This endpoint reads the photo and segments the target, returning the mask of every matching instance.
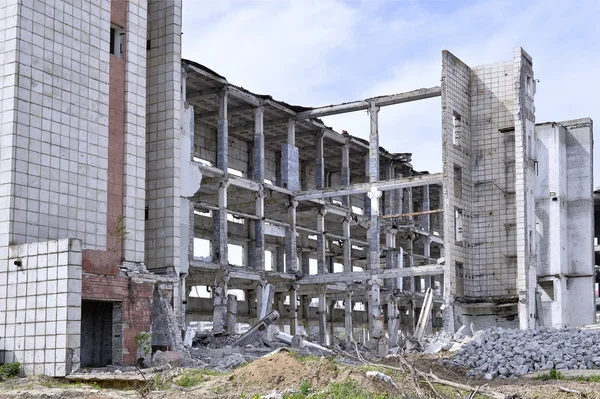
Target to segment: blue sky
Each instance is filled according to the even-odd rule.
[[[512,47],[521,46],[533,57],[535,78],[539,79],[535,101],[537,122],[556,121],[592,117],[600,130],[600,107],[596,96],[600,91],[600,25],[596,22],[600,11],[600,1],[526,1],[269,1],[183,0],[183,56],[205,65],[227,78],[230,82],[290,103],[308,106],[319,106],[439,85],[441,69],[441,51],[447,49],[471,66],[512,59]],[[441,172],[441,120],[440,98],[428,100],[383,108],[380,114],[380,144],[392,152],[412,152],[415,169]],[[325,118],[329,126],[366,138],[368,134],[368,118],[365,111]],[[596,148],[595,185],[600,185],[600,148]]]

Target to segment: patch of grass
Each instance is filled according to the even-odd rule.
[[[311,396],[312,399],[345,399],[349,398],[358,399],[392,399],[387,393],[372,393],[362,388],[356,380],[351,379],[347,379],[343,382],[335,382],[329,385],[324,391]]]
[[[291,357],[304,364],[310,362],[316,362],[320,360],[320,357],[313,355],[302,355],[300,354],[296,351],[290,351],[289,353]]]
[[[542,374],[537,377],[537,379],[544,381],[553,380],[559,380],[563,379],[563,376],[561,372],[556,370],[557,369],[553,369],[546,373]]]
[[[182,387],[190,387],[198,385],[206,381],[208,376],[215,376],[224,374],[220,373],[214,370],[200,369],[188,369],[183,372],[180,376],[174,379],[174,383]]]
[[[445,385],[439,384],[433,382],[432,384],[437,392],[444,398],[451,398],[456,397],[465,398],[470,397],[471,392],[460,390],[456,388]],[[487,397],[479,394],[474,395],[474,399],[487,399]],[[416,398],[419,396],[413,396]],[[428,387],[423,387],[426,388]]]
[[[14,362],[12,363],[8,363],[0,365],[0,381],[2,381],[9,378],[16,377],[19,375],[20,371],[20,363],[18,362]]]
[[[299,387],[299,391],[301,394],[308,395],[312,390],[312,383],[308,380],[303,380],[300,385]]]
[[[582,382],[591,382],[600,383],[600,375],[591,375],[593,376],[582,377],[584,376],[575,377],[574,380]]]

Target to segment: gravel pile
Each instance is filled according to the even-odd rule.
[[[471,377],[483,377],[489,380],[496,378],[505,378],[527,374],[535,371],[600,368],[600,331],[583,331],[574,328],[564,329],[557,329],[542,327],[538,330],[521,330],[494,328],[487,330],[463,346],[451,360],[442,361],[444,365],[451,365],[469,368],[467,375]]]

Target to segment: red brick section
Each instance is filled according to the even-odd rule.
[[[151,324],[152,301],[153,291],[153,283],[149,282],[133,282],[131,278],[125,277],[95,275],[84,273],[82,283],[82,299],[86,300],[123,301],[123,307],[124,342],[123,353],[123,361],[124,365],[134,365],[136,362],[136,357],[137,343],[135,337],[142,331],[149,331]]]
[[[125,59],[112,55],[110,55],[109,90],[109,120],[108,161],[107,226],[107,248],[114,251],[120,261],[123,256],[123,250],[122,241],[115,233],[118,226],[119,217],[122,217],[124,201],[124,163],[125,109]],[[111,1],[111,23],[126,28],[126,13],[127,1],[123,0]],[[127,52],[124,47],[124,57]]]
[[[111,0],[111,22],[121,27],[126,28],[126,20],[127,4],[128,0]]]
[[[109,251],[91,250],[83,250],[82,259],[82,264],[83,272],[96,274],[116,276],[120,272],[119,263],[115,254]]]

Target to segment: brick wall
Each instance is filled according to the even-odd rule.
[[[97,275],[84,272],[82,280],[82,300],[99,300],[116,302],[118,306],[122,306],[122,365],[135,365],[136,359],[137,343],[135,337],[142,331],[150,331],[152,305],[153,283],[148,281],[137,281],[133,278],[121,276],[113,276]],[[119,364],[121,359],[113,357],[113,362]],[[113,355],[118,348],[113,344]],[[117,331],[113,332],[117,335]]]

